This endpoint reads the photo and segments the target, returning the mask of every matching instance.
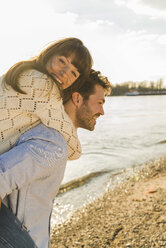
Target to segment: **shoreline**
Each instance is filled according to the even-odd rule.
[[[121,248],[126,247],[130,248],[147,247],[166,247],[166,176],[166,156],[143,166],[139,169],[135,171],[123,181],[113,188],[108,191],[101,197],[89,204],[73,213],[70,219],[56,226],[52,229],[51,240],[51,248],[88,248],[92,247],[96,248],[119,247]]]

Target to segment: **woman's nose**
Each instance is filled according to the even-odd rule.
[[[62,71],[65,73],[66,73],[70,70],[70,66],[68,65],[66,65],[64,66]]]
[[[64,76],[69,70],[69,67],[67,65],[66,67],[62,69],[60,73],[62,75],[60,76]]]
[[[66,71],[62,70],[60,72],[60,76],[63,76],[65,72]]]

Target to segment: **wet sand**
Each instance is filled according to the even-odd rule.
[[[71,218],[61,225],[56,226],[52,231],[51,242],[51,248],[99,248],[116,247],[141,248],[166,247],[166,158],[162,158],[142,167],[141,170],[133,172],[132,176],[128,176],[126,180],[117,185],[114,189],[107,192],[100,198],[75,212]]]

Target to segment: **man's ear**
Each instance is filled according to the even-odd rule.
[[[77,92],[74,92],[72,95],[72,100],[74,104],[76,107],[80,107],[81,106],[83,102],[83,98],[82,95]]]

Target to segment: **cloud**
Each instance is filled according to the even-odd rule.
[[[82,1],[70,0],[55,0],[30,0],[28,1],[18,0],[13,1],[7,0],[1,4],[1,10],[0,21],[2,28],[0,29],[1,39],[1,45],[0,49],[1,59],[1,74],[11,65],[20,60],[28,58],[35,55],[48,44],[52,41],[71,36],[80,38],[89,49],[94,59],[94,68],[101,71],[105,75],[114,83],[130,80],[144,80],[155,79],[156,75],[165,75],[165,65],[166,51],[165,47],[166,35],[165,29],[166,21],[164,18],[158,18],[152,19],[152,15],[137,13],[138,1],[134,0],[116,0],[112,1],[108,0],[86,0]],[[145,8],[145,5],[139,3],[140,6]],[[10,9],[8,7],[10,2]]]
[[[94,20],[101,19],[105,20],[110,18],[110,10],[112,10],[112,12],[117,8],[115,4],[114,5],[114,1],[104,0],[101,3],[101,0],[97,0],[79,1],[78,3],[78,0],[60,0],[62,1],[47,0],[53,7],[56,13],[57,12],[63,13],[67,12],[71,12],[76,13],[80,16],[84,16],[86,18]]]
[[[119,6],[122,6],[126,4],[126,1],[124,0],[114,0],[115,4]]]
[[[166,1],[164,0],[140,0],[140,3],[146,5],[155,9],[162,10],[160,11],[165,11],[166,9]]]
[[[126,1],[126,6],[134,11],[136,14],[148,16],[154,19],[157,18],[162,19],[160,18],[166,19],[166,5],[165,0],[123,0]]]
[[[166,19],[166,15],[162,12],[162,16],[159,10],[148,6],[143,3],[144,0],[102,0],[104,1],[98,0],[87,0],[83,1],[71,0],[70,1],[66,0],[57,1],[51,0],[47,0],[54,12],[63,14],[64,13],[72,13],[78,15],[77,22],[83,25],[88,22],[103,21],[115,24],[113,25],[117,28],[118,32],[134,31],[145,30],[150,33],[158,33],[165,34]],[[161,2],[161,0],[158,1]]]

